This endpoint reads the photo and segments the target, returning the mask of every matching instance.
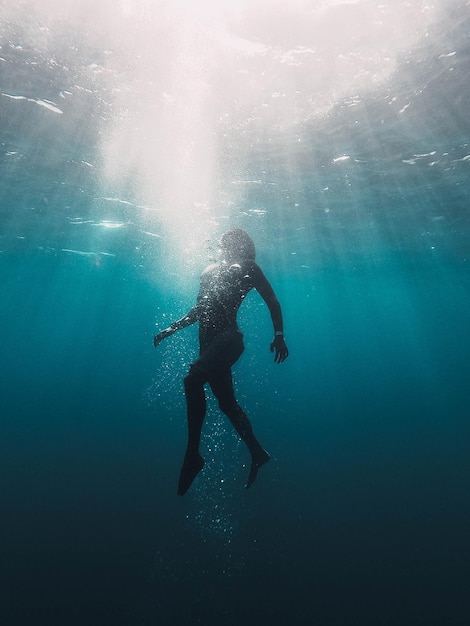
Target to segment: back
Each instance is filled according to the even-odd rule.
[[[253,287],[253,271],[256,264],[253,260],[246,260],[239,263],[230,264],[224,263],[219,263],[209,266],[202,274],[197,304],[199,309],[199,328],[201,343],[205,344],[221,332],[230,329],[238,330],[237,319],[237,313],[242,301]]]

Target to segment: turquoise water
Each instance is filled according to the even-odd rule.
[[[264,21],[255,13],[232,14],[222,23],[200,22],[180,3],[186,23],[165,4],[134,15],[131,3],[91,6],[76,1],[65,14],[53,3],[18,2],[16,9],[0,4],[0,157],[1,161],[0,262],[2,350],[0,444],[1,623],[5,625],[252,625],[271,622],[325,626],[461,626],[470,623],[469,385],[470,291],[469,256],[469,8],[465,2],[417,3],[411,28],[407,4],[331,3],[295,4]],[[249,492],[242,489],[248,472],[246,452],[210,398],[202,445],[206,466],[185,498],[175,496],[186,431],[182,378],[197,351],[196,328],[187,329],[153,349],[153,332],[187,311],[195,299],[199,274],[215,253],[217,236],[232,224],[247,229],[257,244],[258,258],[282,302],[290,357],[281,367],[273,364],[269,348],[272,332],[268,311],[257,294],[250,294],[239,313],[247,349],[234,370],[238,396],[272,459]],[[370,37],[328,42],[317,24],[342,26],[358,18],[356,32]],[[212,53],[221,32],[228,36],[223,58]],[[387,40],[384,24],[397,28]]]

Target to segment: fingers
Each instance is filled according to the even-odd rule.
[[[288,350],[286,349],[284,350],[277,350],[276,353],[274,361],[279,364],[283,362],[287,359],[288,355]]]
[[[161,332],[154,336],[154,347],[157,347],[163,340],[167,335],[167,334],[166,330],[161,331]]]
[[[287,346],[283,345],[279,347],[276,344],[276,342],[272,342],[270,345],[270,350],[271,352],[275,352],[274,361],[274,362],[279,364],[285,361],[288,356],[288,351]]]

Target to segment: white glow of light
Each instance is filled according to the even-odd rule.
[[[102,227],[108,229],[116,229],[124,227],[125,225],[124,223],[116,222],[105,220],[104,220],[100,222],[92,225]]]
[[[220,228],[220,220],[242,206],[246,187],[229,182],[243,175],[243,159],[261,137],[275,137],[313,119],[324,117],[336,102],[353,94],[356,102],[369,91],[386,82],[396,68],[397,59],[423,40],[430,25],[438,19],[446,1],[400,0],[381,4],[370,0],[212,0],[68,0],[22,0],[22,11],[29,3],[47,24],[32,34],[46,51],[64,20],[83,33],[84,42],[90,41],[107,53],[87,65],[98,91],[111,98],[113,114],[101,121],[101,171],[112,194],[137,207],[146,207],[146,224],[153,211],[157,230],[174,241],[181,255],[191,259],[207,238]],[[54,103],[27,96],[29,100],[56,113],[62,112]],[[15,2],[0,9],[3,19],[15,14]],[[454,55],[452,48],[446,48],[442,55]],[[133,198],[128,198],[128,188],[135,190]],[[335,162],[348,159],[342,155]]]

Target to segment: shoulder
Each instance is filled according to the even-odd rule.
[[[201,279],[202,279],[209,276],[213,274],[217,271],[219,270],[219,264],[217,263],[213,263],[205,268],[201,275]]]
[[[248,259],[241,262],[240,266],[244,274],[252,278],[253,281],[256,281],[258,278],[263,276],[263,272],[257,263],[254,260]]]
[[[272,299],[274,293],[271,285],[260,266],[253,260],[246,260],[244,267],[244,274],[250,278],[251,286],[255,288],[265,300]]]
[[[231,273],[237,274],[244,283],[252,288],[258,289],[259,285],[262,285],[266,279],[259,265],[254,260],[246,259],[230,266]]]

